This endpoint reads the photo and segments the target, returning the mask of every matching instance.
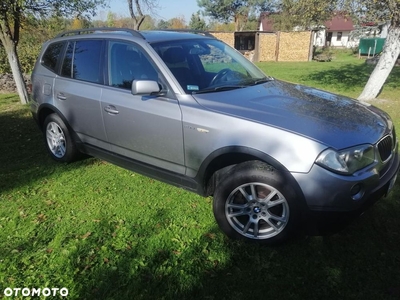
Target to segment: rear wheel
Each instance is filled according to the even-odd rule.
[[[275,169],[268,165],[257,161],[251,161],[240,164],[233,168],[225,177],[222,182],[215,190],[213,207],[215,217],[222,231],[230,237],[237,239],[244,239],[248,241],[253,241],[264,244],[278,244],[288,239],[293,232],[297,222],[299,214],[296,203],[296,196],[292,188],[286,184],[282,175]]]
[[[44,122],[44,135],[47,149],[52,158],[57,161],[64,162],[70,162],[74,161],[77,157],[79,153],[69,131],[67,127],[60,117],[56,114],[51,114],[47,116]]]

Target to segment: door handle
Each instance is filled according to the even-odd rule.
[[[62,93],[58,93],[57,96],[58,99],[61,100],[65,100],[68,98]]]
[[[104,109],[107,113],[112,114],[119,114],[119,112],[116,108],[116,107],[112,105],[109,105],[104,108]]]

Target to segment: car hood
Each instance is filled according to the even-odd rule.
[[[276,127],[305,136],[336,149],[343,149],[355,145],[368,143],[374,144],[383,136],[389,125],[390,120],[386,114],[375,107],[360,102],[352,99],[305,86],[293,84],[276,80],[272,80],[264,84],[228,91],[193,95],[198,103],[208,109],[222,113],[231,115]]]

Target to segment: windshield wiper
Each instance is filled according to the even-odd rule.
[[[211,88],[201,89],[203,90],[193,92],[193,94],[209,93],[213,92],[226,91],[231,90],[238,89],[246,87],[247,86],[239,85],[227,85],[225,86],[220,86]]]
[[[256,85],[268,82],[273,80],[273,78],[271,77],[264,77],[264,78],[252,80],[253,81],[249,81],[250,85]]]

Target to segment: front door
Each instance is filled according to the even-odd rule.
[[[148,57],[140,47],[132,43],[119,41],[109,41],[107,48],[107,63],[109,83],[103,90],[101,105],[107,137],[112,151],[120,155],[178,173],[184,174],[184,159],[181,111],[177,100],[166,97],[131,95],[131,84],[134,79],[158,80],[158,73]]]
[[[326,41],[326,45],[324,46],[330,47],[331,45],[333,33],[332,32],[328,32],[327,34]]]

